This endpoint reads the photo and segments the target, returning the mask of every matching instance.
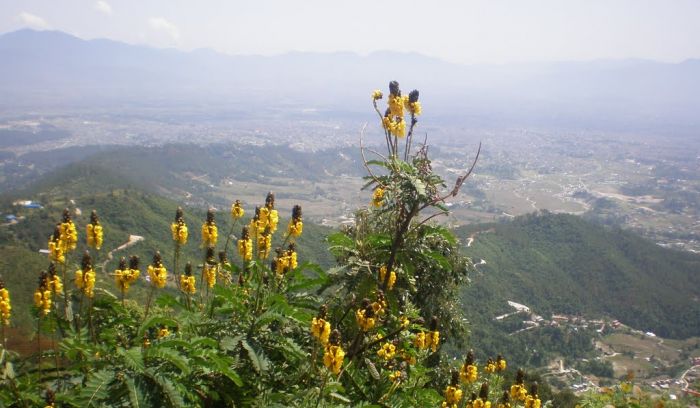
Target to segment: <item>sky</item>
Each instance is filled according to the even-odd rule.
[[[207,47],[223,53],[271,55],[295,51],[333,52],[348,51],[364,54],[384,50],[419,53],[457,63],[498,63],[640,58],[671,62],[700,57],[700,0],[435,0],[431,1],[355,0],[250,0],[0,0],[0,33],[26,28],[61,30],[85,39],[106,38],[129,43],[189,50]]]

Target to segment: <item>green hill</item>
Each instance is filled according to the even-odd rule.
[[[478,263],[481,258],[487,263],[478,266],[471,286],[464,289],[463,298],[471,320],[494,326],[493,318],[499,314],[514,311],[505,303],[510,300],[527,305],[536,313],[546,316],[552,313],[560,313],[617,319],[630,326],[665,337],[680,338],[700,335],[700,255],[663,248],[630,232],[604,227],[571,215],[540,213],[516,218],[509,223],[479,225],[459,228],[457,234],[466,242],[470,236],[474,238],[473,244],[465,250]]]

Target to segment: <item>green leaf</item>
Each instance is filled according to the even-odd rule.
[[[147,330],[152,327],[157,327],[159,328],[164,326],[169,327],[180,327],[177,321],[173,319],[160,316],[156,316],[149,319],[142,324],[138,331],[138,338],[142,338],[146,331]]]
[[[153,346],[148,348],[146,354],[148,358],[154,359],[158,362],[164,361],[173,365],[179,369],[184,375],[188,375],[191,371],[189,360],[174,350],[166,347]]]
[[[142,351],[141,347],[135,347],[127,350],[123,348],[117,348],[117,354],[124,358],[124,364],[134,371],[138,373],[142,372],[146,368],[143,360]]]
[[[262,354],[261,350],[255,350],[246,340],[242,340],[241,343],[242,347],[246,350],[256,372],[261,373],[266,371],[269,365],[269,362],[266,357]]]

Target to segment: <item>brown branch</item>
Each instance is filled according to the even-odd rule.
[[[463,175],[457,178],[455,185],[452,190],[442,197],[438,197],[421,207],[421,210],[429,206],[445,200],[450,197],[455,197],[458,193],[466,179],[471,175],[474,169],[479,158],[482,145],[480,141],[476,156],[471,166],[467,172]]]
[[[421,226],[431,219],[441,215],[446,215],[450,213],[447,211],[442,211],[437,213],[436,213],[426,218],[413,227],[407,234],[408,235],[409,235],[419,228]]]

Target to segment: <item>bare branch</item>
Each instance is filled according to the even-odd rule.
[[[455,185],[451,191],[445,195],[437,198],[432,201],[431,204],[434,204],[445,200],[450,197],[455,197],[458,193],[466,179],[471,175],[474,169],[479,158],[482,145],[480,141],[476,156],[471,166],[467,172],[463,175],[457,178]]]
[[[439,212],[434,214],[428,217],[421,221],[413,227],[412,226],[411,230],[406,234],[409,235],[419,228],[421,226],[425,224],[429,220],[438,216],[450,214],[449,213],[448,211],[441,211]]]
[[[362,128],[360,134],[360,149],[364,166],[373,180],[379,184],[381,184],[378,179],[372,172],[368,166],[364,151],[365,149],[363,139],[365,130],[367,126],[367,123],[365,123]]]

